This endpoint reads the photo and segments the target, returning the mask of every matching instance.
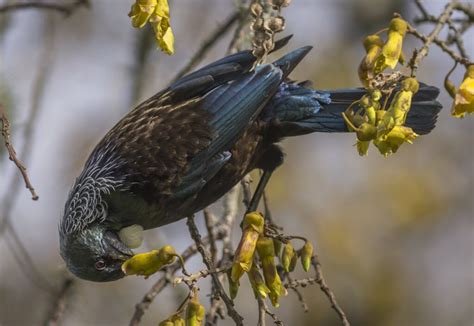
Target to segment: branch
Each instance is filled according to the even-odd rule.
[[[439,34],[450,17],[453,11],[456,4],[457,4],[457,0],[453,0],[447,4],[445,8],[442,13],[441,13],[433,30],[424,40],[424,44],[420,50],[415,50],[411,59],[409,65],[412,71],[411,76],[414,77],[419,64],[424,57],[428,54],[429,48],[431,44]],[[422,13],[427,14],[425,9]]]
[[[194,221],[194,217],[188,217],[187,222],[188,227],[192,238],[194,240],[198,250],[202,257],[204,263],[208,269],[212,271],[215,269],[212,260],[203,243],[200,236],[199,231]],[[214,273],[211,273],[211,276],[215,285],[219,295],[225,303],[229,316],[234,320],[235,324],[240,326],[243,325],[243,317],[239,315],[237,311],[235,310],[233,301],[229,298],[224,289],[222,284],[219,279],[218,275]]]
[[[63,316],[67,306],[67,300],[73,286],[74,280],[68,277],[64,281],[60,290],[58,294],[51,313],[46,323],[45,324],[49,326],[55,326],[60,325],[60,321]]]
[[[26,168],[17,157],[15,149],[11,143],[10,136],[10,124],[3,107],[0,102],[0,121],[2,125],[1,134],[4,139],[4,143],[9,155],[9,159],[14,162],[21,174],[24,180],[26,188],[31,192],[32,198],[34,200],[38,200],[39,197],[36,193],[34,188],[31,183],[28,175],[26,171]]]
[[[331,304],[331,306],[336,312],[340,318],[344,326],[350,326],[350,324],[345,313],[342,309],[337,303],[336,298],[334,294],[328,286],[324,278],[322,271],[321,265],[319,262],[318,256],[314,255],[311,260],[311,263],[314,268],[316,272],[316,276],[315,281],[319,284],[320,288],[323,292],[328,298]]]
[[[472,64],[468,58],[464,57],[461,56],[454,51],[443,41],[436,37],[435,36],[430,43],[432,42],[439,46],[441,50],[447,54],[455,61],[463,65],[467,66],[471,64]],[[425,35],[417,31],[416,29],[409,25],[408,27],[408,31],[407,32],[412,35],[419,39],[426,44],[427,44],[428,40],[428,36]],[[419,52],[415,50],[414,55],[415,55]],[[412,66],[411,62],[408,66]]]
[[[69,4],[59,4],[39,2],[34,1],[8,4],[0,6],[0,14],[18,10],[31,9],[50,10],[59,12],[67,16],[71,15],[75,10],[82,6],[87,7],[90,5],[89,0],[77,0]]]

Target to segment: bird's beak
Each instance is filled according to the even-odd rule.
[[[112,258],[119,260],[124,261],[125,261],[133,256],[135,254],[121,241],[116,233],[112,231],[106,231],[104,235],[104,239],[106,240],[108,244],[116,250],[114,254],[117,256]]]

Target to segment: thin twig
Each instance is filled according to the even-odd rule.
[[[435,39],[439,34],[450,17],[456,4],[457,4],[457,0],[453,0],[448,3],[443,11],[440,15],[436,24],[432,32],[427,36],[421,49],[414,51],[413,56],[410,61],[411,75],[413,78],[416,74],[416,71],[420,62],[428,53],[431,43],[433,43]]]
[[[436,44],[440,47],[440,49],[446,53],[455,61],[463,65],[467,66],[471,64],[472,64],[469,60],[468,58],[460,56],[454,51],[443,41],[436,37],[431,41]],[[408,33],[416,37],[422,41],[426,44],[428,37],[420,32],[414,28],[410,26],[408,28],[407,34]]]
[[[190,234],[196,245],[198,250],[202,257],[204,263],[209,270],[214,270],[214,265],[202,241],[200,236],[199,231],[194,221],[194,217],[192,216],[187,218],[187,223]],[[226,293],[221,282],[216,274],[212,273],[211,276],[217,288],[218,293],[224,302],[226,306],[229,315],[234,321],[236,325],[243,325],[243,317],[235,310],[233,301],[229,297]]]
[[[330,302],[332,307],[336,312],[340,318],[344,326],[349,326],[350,324],[345,313],[342,309],[337,303],[336,298],[334,294],[328,286],[324,278],[322,271],[321,265],[319,262],[318,256],[314,255],[311,260],[311,263],[316,272],[316,283],[318,283],[322,292],[326,295]]]
[[[185,75],[195,67],[203,58],[218,40],[220,40],[239,18],[239,13],[235,12],[228,17],[207,39],[203,42],[198,50],[186,65],[186,66],[181,69],[174,78],[171,83],[175,82],[177,80]]]
[[[55,326],[60,325],[60,321],[64,315],[65,311],[67,307],[68,296],[69,296],[73,286],[74,280],[68,277],[66,277],[57,296],[56,300],[54,303],[53,308],[50,314],[46,323],[45,324],[49,326]]]
[[[11,142],[10,137],[10,124],[2,104],[0,102],[0,121],[2,125],[1,132],[2,138],[3,136],[5,146],[8,152],[9,158],[16,165],[22,176],[24,180],[26,188],[31,192],[32,198],[34,200],[38,200],[38,197],[26,171],[26,168],[18,158],[15,150]]]
[[[71,15],[76,9],[82,6],[88,7],[90,4],[88,0],[77,0],[69,4],[48,3],[37,1],[24,2],[7,4],[0,6],[0,14],[20,10],[31,9],[50,10],[59,12],[67,16]]]
[[[41,104],[44,93],[47,78],[50,76],[50,71],[52,67],[54,44],[54,23],[52,17],[50,16],[45,20],[44,31],[45,38],[40,55],[37,74],[33,82],[33,86],[30,111],[28,113],[26,122],[22,131],[22,135],[23,143],[19,152],[24,161],[28,161],[32,151],[34,130],[36,126],[35,124],[43,106]],[[14,253],[16,249],[20,249],[19,256],[14,256],[17,262],[21,266],[27,264],[30,268],[19,268],[27,277],[29,273],[37,274],[35,280],[44,279],[37,269],[36,269],[24,246],[16,235],[16,233],[10,220],[12,211],[15,204],[18,199],[18,192],[21,184],[14,174],[8,183],[7,189],[9,190],[2,199],[0,203],[0,237],[8,227],[10,230],[9,234],[14,237],[16,243],[6,242]],[[45,282],[40,282],[45,284],[32,283],[44,290],[50,288]]]

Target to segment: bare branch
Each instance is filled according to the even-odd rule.
[[[0,6],[0,14],[19,10],[32,9],[47,10],[56,11],[61,13],[67,16],[71,15],[75,10],[82,6],[88,7],[90,4],[88,0],[77,0],[69,4],[49,3],[37,1],[24,2],[8,4]]]
[[[207,268],[211,271],[215,269],[214,265],[201,239],[201,237],[194,221],[194,217],[188,217],[187,223],[191,236],[195,242],[198,250],[202,257],[203,261]],[[219,295],[225,303],[229,316],[233,319],[236,325],[243,325],[243,319],[234,308],[234,304],[233,302],[226,293],[221,282],[216,274],[212,272],[211,276],[216,287]]]
[[[4,143],[9,155],[9,159],[14,162],[21,174],[24,180],[26,188],[31,192],[32,198],[34,200],[38,200],[39,197],[36,193],[34,188],[31,183],[28,175],[26,171],[26,168],[17,157],[15,149],[11,143],[10,136],[10,124],[3,107],[0,102],[0,121],[2,125],[1,132],[2,136],[4,139]]]
[[[318,256],[314,255],[311,260],[311,263],[316,272],[316,283],[319,283],[320,288],[323,292],[328,298],[331,304],[331,306],[336,312],[340,318],[344,326],[349,326],[350,324],[345,313],[342,309],[337,303],[336,298],[334,294],[328,286],[324,278],[322,271],[321,265],[319,262]]]
[[[433,30],[424,40],[424,43],[421,49],[414,51],[413,57],[411,58],[409,66],[410,66],[412,73],[411,72],[412,77],[416,75],[416,71],[421,60],[428,54],[431,43],[433,43],[435,39],[439,34],[445,25],[447,21],[450,17],[453,11],[456,4],[457,4],[457,0],[453,0],[447,4],[445,8],[442,13],[441,13]],[[426,11],[422,11],[424,15],[427,14]],[[423,6],[418,6],[421,8]]]
[[[62,284],[61,288],[54,303],[53,308],[46,323],[45,324],[49,326],[55,326],[60,325],[60,322],[65,312],[67,305],[68,298],[71,292],[74,282],[74,280],[68,277],[66,277]]]

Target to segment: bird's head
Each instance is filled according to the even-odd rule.
[[[117,280],[125,276],[121,268],[123,262],[133,256],[133,252],[121,241],[116,233],[107,229],[102,225],[96,224],[77,232],[61,235],[61,255],[66,263],[69,270],[78,277],[86,280],[98,282],[105,282]]]

